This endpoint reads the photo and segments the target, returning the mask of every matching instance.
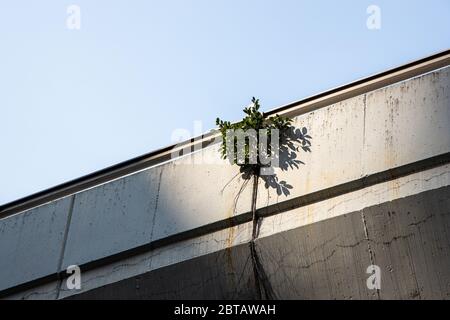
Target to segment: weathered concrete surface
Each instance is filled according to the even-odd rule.
[[[360,213],[356,212],[309,225],[256,240],[257,251],[276,298],[281,299],[377,299],[376,292],[368,290],[366,286],[366,278],[365,269],[371,264],[363,226]]]
[[[371,92],[366,94],[365,127],[363,158],[364,174],[370,174],[440,154],[450,151],[450,68],[448,67],[431,73],[394,85]]]
[[[310,225],[257,240],[259,254],[272,286],[279,298],[288,299],[371,299],[378,298],[375,290],[369,290],[366,285],[366,280],[369,276],[366,272],[368,265],[375,264],[381,268],[381,288],[379,292],[381,299],[448,299],[450,294],[450,186],[392,201]],[[363,232],[365,223],[368,231],[368,240]],[[369,244],[373,255],[373,262],[369,250]]]
[[[278,214],[263,218],[260,224],[258,237],[261,238],[285,231],[308,225],[332,218],[347,214],[351,212],[360,211],[364,208],[406,197],[430,190],[437,189],[450,185],[450,165],[445,165],[434,168],[414,173],[394,180],[381,183],[341,195],[320,201]]]
[[[381,299],[450,299],[450,187],[445,187],[432,191],[428,191],[412,197],[404,198],[384,204],[364,209],[370,243],[374,256],[374,262],[382,268],[382,280],[380,293]]]
[[[296,187],[289,190],[289,194],[279,194],[276,189],[272,188],[258,199],[258,208],[351,181],[364,176],[438,155],[450,151],[450,67],[442,69],[362,95],[320,109],[294,118],[293,125],[298,128],[307,127],[312,143],[311,152],[297,152],[297,159],[303,162],[298,169],[276,170],[278,179]]]
[[[179,263],[134,277],[124,280],[77,295],[72,296],[73,299],[191,299],[256,299],[256,294],[249,247],[245,244],[236,246],[231,249],[224,250]]]
[[[59,291],[59,298],[65,298],[77,294],[82,293],[136,276],[137,277],[143,274],[196,258],[222,251],[230,253],[233,247],[250,242],[252,231],[252,223],[245,223],[240,225],[179,242],[159,248],[100,267],[91,270],[83,271],[81,281],[81,290],[70,290],[63,284]]]
[[[403,177],[391,182],[386,182],[296,209],[261,219],[257,242],[267,243],[263,239],[279,234],[281,239],[287,238],[286,232],[293,229],[298,230],[306,226],[313,226],[313,232],[308,237],[323,238],[327,244],[323,249],[327,252],[315,250],[315,256],[303,258],[320,260],[323,255],[327,257],[335,250],[330,260],[341,258],[347,259],[353,252],[352,247],[345,247],[345,243],[357,242],[356,238],[360,239],[363,229],[356,228],[362,224],[361,215],[356,215],[356,220],[345,218],[334,220],[335,217],[345,217],[352,212],[359,212],[368,206],[375,206],[380,203],[387,203],[397,199],[413,196],[429,190],[435,190],[450,185],[450,164]],[[107,266],[83,272],[82,283],[82,290],[78,292],[61,287],[60,298],[64,298],[127,279],[131,276],[136,276],[181,262],[249,242],[251,238],[251,223],[241,225],[212,233],[204,236],[166,246],[147,253],[113,263]],[[373,298],[374,292],[369,292],[367,297],[356,294],[353,286],[343,290],[340,283],[333,290],[341,290],[340,298]],[[364,269],[360,260],[365,257],[367,263],[368,256],[356,252],[357,257],[354,261],[359,261],[360,267]],[[331,236],[329,232],[323,232],[321,228],[330,228],[334,225],[335,236]],[[358,287],[358,292],[366,292],[364,282],[351,278],[359,284],[364,290]],[[327,241],[332,238],[340,239],[341,246],[333,247],[333,242]],[[296,239],[305,235],[301,232],[295,231]],[[265,249],[261,249],[260,256],[266,257]],[[357,226],[349,229],[348,223],[353,223]],[[306,250],[310,244],[306,242],[304,246]],[[367,244],[358,247],[364,249]],[[368,277],[363,273],[360,277]],[[274,247],[269,241],[270,248]],[[351,234],[357,232],[357,236]],[[327,266],[334,269],[339,268]],[[292,272],[287,269],[287,273]]]
[[[247,212],[251,211],[251,202],[252,188],[251,183],[245,183],[239,174],[239,169],[235,166],[231,166],[227,160],[220,160],[219,145],[214,145],[196,153],[165,164],[161,182],[158,205],[152,240],[160,239],[178,233],[202,226]]]
[[[60,281],[51,281],[51,282],[41,285],[36,286],[30,289],[26,289],[22,291],[9,295],[3,299],[8,300],[53,300],[58,299],[59,288],[60,286]]]
[[[62,269],[66,269],[70,265],[75,264],[79,265],[150,242],[155,213],[160,179],[161,168],[157,168],[138,173],[86,191],[76,195],[64,255]]]
[[[283,170],[279,168],[275,170],[279,181],[285,181],[294,187],[288,190],[289,194],[280,194],[275,188],[270,188],[258,198],[258,208],[296,197],[360,178],[363,174],[362,165],[362,154],[364,135],[364,96],[358,96],[315,111],[293,118],[293,126],[300,128],[306,127],[312,143],[311,152],[304,152],[300,149],[295,160],[299,160],[303,162],[298,168]],[[286,161],[285,158],[281,158],[280,162]]]
[[[30,210],[25,213],[14,215],[0,220],[0,290],[45,276],[52,273],[56,272],[58,268],[63,245],[64,236],[71,203],[71,197],[65,198]]]
[[[379,205],[256,240],[258,256],[275,298],[284,299],[407,299],[415,298],[432,299],[444,299],[450,296],[450,239],[449,235],[450,217],[450,187],[445,187]],[[236,299],[255,298],[257,293],[251,266],[249,245],[242,244],[235,247],[165,267],[86,292],[71,297],[77,299],[119,299],[123,298],[146,299]],[[381,288],[378,292],[367,288],[366,281],[370,275],[365,272],[372,263],[381,267]],[[368,230],[368,239],[365,232],[365,223]]]
[[[251,200],[251,186],[241,188],[243,182],[238,173],[238,169],[223,161],[211,164],[203,163],[200,158],[207,152],[218,156],[217,144],[199,152],[140,172],[88,190],[76,195],[72,218],[64,257],[63,270],[69,265],[89,262],[169,236],[217,221],[229,218],[235,215],[250,211]]]

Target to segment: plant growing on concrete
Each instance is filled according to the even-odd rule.
[[[264,151],[270,155],[272,152],[271,148],[272,130],[275,129],[279,130],[279,134],[280,140],[286,140],[284,135],[286,135],[292,123],[292,119],[277,115],[269,117],[265,117],[263,113],[259,111],[260,106],[259,99],[253,97],[249,106],[244,108],[243,111],[246,115],[242,120],[236,123],[232,123],[228,121],[224,121],[218,118],[216,120],[216,125],[218,125],[222,136],[222,143],[220,151],[223,159],[229,159],[231,163],[241,167],[241,172],[247,172],[255,174],[259,174],[262,165],[260,159],[260,145],[259,141],[261,129],[267,134],[267,150]],[[231,143],[227,139],[227,132],[230,130],[236,131],[241,130],[245,132],[253,129],[257,133],[256,137],[257,139],[256,144],[250,145],[250,139],[246,139],[243,146],[244,161],[238,161],[238,139],[235,135],[233,138],[233,147],[234,152],[230,155],[228,143]],[[256,153],[256,163],[250,160],[252,151]]]
[[[253,225],[252,236],[250,243],[250,250],[255,281],[259,298],[273,299],[277,297],[272,290],[258,256],[255,241],[258,235],[258,221],[259,217],[256,208],[256,202],[258,190],[258,181],[260,177],[264,180],[266,188],[271,187],[276,188],[278,195],[284,194],[288,195],[292,186],[285,181],[279,181],[275,174],[270,175],[260,175],[262,168],[269,166],[266,162],[262,163],[261,159],[276,154],[280,170],[288,170],[288,168],[298,168],[301,161],[297,159],[298,142],[303,151],[310,152],[311,141],[306,128],[296,129],[292,126],[292,119],[278,115],[267,117],[260,110],[259,100],[253,97],[251,104],[243,110],[246,115],[241,121],[234,123],[216,118],[216,124],[221,132],[222,140],[220,152],[223,159],[228,159],[230,163],[240,166],[240,171],[246,180],[241,188],[242,189],[252,176],[253,178],[253,191],[251,208]],[[238,137],[236,131],[245,132],[251,131],[253,136],[242,135]],[[261,132],[266,141],[260,145]],[[272,139],[279,139],[276,144],[272,144]],[[271,150],[272,146],[280,150]]]
[[[258,109],[260,108],[259,99],[253,97],[251,105],[245,107],[243,111],[246,115],[241,121],[234,123],[217,118],[216,123],[219,127],[222,137],[222,141],[220,152],[223,159],[228,159],[230,163],[240,166],[240,171],[245,179],[253,178],[253,192],[251,208],[253,225],[252,238],[250,242],[250,249],[254,274],[259,298],[274,298],[274,295],[270,287],[267,283],[265,273],[259,261],[254,240],[257,238],[257,234],[258,218],[256,208],[256,204],[258,185],[258,180],[263,165],[261,159],[268,156],[271,157],[274,151],[281,151],[279,150],[271,150],[272,145],[281,149],[282,145],[279,141],[283,139],[284,144],[289,142],[287,131],[291,128],[292,120],[288,118],[277,115],[270,117],[265,117],[263,113]],[[265,143],[260,145],[261,133],[265,138]],[[273,144],[272,138],[281,139]],[[250,132],[250,137],[245,134]],[[276,133],[275,138],[271,133]],[[237,133],[241,134],[239,137]]]

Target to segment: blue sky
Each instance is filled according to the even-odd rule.
[[[343,0],[339,1],[185,0],[138,1],[86,0],[71,1],[51,0],[0,0],[0,151],[0,204],[5,203],[170,144],[173,131],[182,128],[193,132],[196,119],[202,121],[204,132],[214,127],[216,117],[238,121],[243,106],[248,104],[252,96],[260,97],[264,111],[446,49],[450,48],[450,0],[409,1],[385,1]],[[66,25],[67,7],[73,3],[81,8],[81,30],[69,30]],[[369,30],[366,25],[368,6],[373,4],[381,8],[381,30]]]

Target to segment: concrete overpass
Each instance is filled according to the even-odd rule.
[[[312,137],[312,152],[299,151],[294,157],[302,162],[298,168],[277,169],[278,183],[267,185],[261,178],[256,185],[246,182],[235,167],[219,159],[216,132],[156,151],[0,207],[0,297],[7,299],[76,299],[80,298],[191,299],[417,299],[450,299],[450,50],[267,112],[290,116],[297,128],[306,127]],[[80,291],[66,287],[66,268],[77,264],[82,270]],[[368,266],[377,265],[381,272],[381,288],[374,289],[367,286]],[[252,218],[252,204],[256,196],[256,222]],[[291,189],[282,188],[281,180],[291,185]]]

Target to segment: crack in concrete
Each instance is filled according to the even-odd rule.
[[[154,240],[153,239],[154,228],[156,219],[157,210],[158,206],[160,189],[161,185],[162,176],[164,169],[164,167],[161,167],[161,170],[159,176],[157,191],[155,201],[155,205],[152,220],[152,228],[150,236],[150,241]]]
[[[375,242],[374,240],[375,243],[380,244],[386,245],[390,245],[393,244],[391,243],[400,239],[406,239],[415,235],[412,233],[410,233],[406,235],[401,235],[392,237],[391,240],[382,242]]]
[[[45,291],[34,291],[24,295],[21,299],[22,300],[27,300],[31,297],[37,295],[46,295],[51,293],[55,293],[53,294],[58,295],[58,291],[57,293],[58,288],[56,288],[51,290]]]
[[[74,194],[71,198],[66,226],[62,245],[59,259],[58,264],[57,274],[59,275],[59,272],[61,272],[64,256],[65,254],[67,241],[71,223],[75,202],[76,194]],[[65,279],[61,278],[56,288],[56,294],[55,299],[58,300],[60,296],[60,293],[62,289],[62,284],[64,280]]]
[[[435,214],[430,214],[430,215],[421,220],[418,221],[413,223],[408,224],[408,226],[417,226],[424,223],[428,220],[432,218],[434,215]]]
[[[343,248],[353,248],[369,240],[367,239],[363,239],[361,240],[360,240],[353,244],[341,244],[343,245],[339,244],[336,244],[336,247]]]
[[[364,232],[367,243],[368,250],[369,254],[369,258],[372,265],[375,265],[374,256],[374,254],[370,245],[370,241],[367,224],[364,213],[364,210],[361,210],[361,217],[363,225]],[[380,289],[377,288],[376,291],[378,300],[380,300]]]

